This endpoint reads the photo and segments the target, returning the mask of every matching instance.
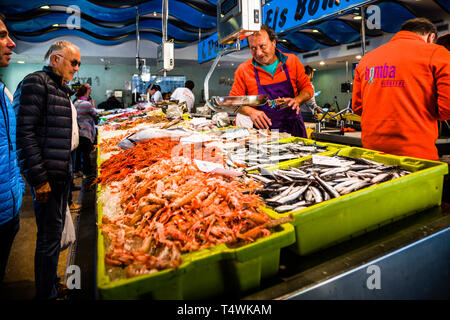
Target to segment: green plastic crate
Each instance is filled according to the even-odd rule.
[[[302,141],[308,146],[314,144],[316,144],[320,146],[327,146],[327,151],[333,150],[337,150],[349,147],[348,146],[339,144],[337,144],[324,142],[320,142],[315,140],[297,137],[290,137],[288,138],[281,139],[275,142],[282,143],[290,143]]]
[[[270,236],[259,239],[255,242],[238,248],[229,248],[224,243],[213,247],[182,255],[183,263],[176,269],[168,269],[137,277],[112,281],[107,274],[104,259],[105,255],[104,238],[99,228],[98,232],[97,255],[97,290],[100,299],[139,299],[143,298],[156,300],[167,299],[175,300],[182,299],[209,299],[225,294],[243,294],[252,290],[259,288],[262,279],[270,278],[278,273],[279,267],[280,249],[295,243],[294,227],[289,222],[279,226]],[[98,221],[99,225],[102,220],[102,206],[100,202],[97,206]],[[102,192],[99,187],[98,192]]]
[[[439,206],[441,202],[444,176],[448,173],[448,167],[446,163],[406,157],[400,157],[362,148],[348,147],[339,151],[338,155],[346,156],[354,158],[363,158],[379,162],[388,165],[396,165],[413,172],[406,176],[372,186],[311,206],[299,211],[280,214],[268,208],[263,209],[267,212],[280,217],[293,214],[296,239],[296,243],[289,248],[299,255],[306,255],[323,249],[378,228],[392,222],[434,206]],[[288,168],[288,166],[301,167],[306,159],[300,159],[291,161],[266,169]]]

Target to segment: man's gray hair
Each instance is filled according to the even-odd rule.
[[[78,49],[79,48],[75,45],[68,41],[62,40],[63,41],[58,41],[52,44],[45,55],[44,59],[47,65],[50,65],[50,58],[53,53],[59,52],[63,50],[64,48],[69,47],[74,47]]]

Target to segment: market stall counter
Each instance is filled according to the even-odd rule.
[[[173,136],[161,145],[161,136],[147,141],[135,141],[136,132],[158,131],[167,120],[151,123],[141,121],[138,129],[131,121],[127,127],[105,125],[99,131],[97,210],[98,236],[97,249],[97,292],[100,299],[204,299],[223,297],[267,299],[290,297],[289,293],[322,282],[331,276],[347,271],[368,260],[417,240],[417,226],[429,228],[434,231],[449,228],[448,207],[441,203],[443,178],[449,168],[443,163],[381,154],[375,151],[297,138],[271,140],[271,135],[263,132],[246,132],[238,128],[194,128],[188,118],[169,127],[169,132],[184,132],[179,136]],[[354,173],[373,184],[355,182],[355,177],[345,177],[345,171],[329,163],[343,156],[347,166],[363,166],[357,160],[364,161],[366,172]],[[303,154],[275,166],[261,158],[273,156],[271,152],[283,150],[284,157],[294,150],[318,150],[325,148],[317,154]],[[269,201],[261,195],[270,178],[274,187],[285,179],[287,187],[279,187],[286,197]],[[336,171],[345,181],[349,194],[339,194],[337,182],[328,180]],[[281,213],[274,206],[289,205],[301,200],[307,206]],[[324,157],[328,163],[323,163],[306,177],[301,169]],[[182,150],[194,145],[199,146],[184,153],[181,161],[172,147]],[[361,257],[339,263],[343,256],[359,255],[352,250],[359,250]],[[254,142],[265,138],[255,149],[266,150],[264,154],[250,154],[255,148]],[[306,180],[307,187],[294,187],[293,179]],[[387,251],[377,252],[372,247],[382,243]],[[386,246],[385,235],[398,239]],[[315,274],[313,281],[304,281],[304,275]],[[243,154],[255,162],[241,162]],[[117,146],[128,139],[128,146],[124,149]],[[390,175],[393,181],[386,181],[382,175]],[[401,176],[394,172],[396,167],[401,168]],[[322,268],[322,274],[316,274],[317,268]],[[233,140],[224,141],[225,136]]]

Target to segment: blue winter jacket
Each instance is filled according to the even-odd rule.
[[[22,203],[22,198],[25,188],[25,184],[21,176],[16,153],[16,122],[15,113],[13,108],[11,102],[5,92],[5,85],[0,82],[0,104],[1,108],[0,117],[0,226],[11,220],[18,213]]]

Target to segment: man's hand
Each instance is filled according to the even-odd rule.
[[[250,117],[252,121],[258,129],[268,129],[272,124],[270,119],[263,111],[255,109],[256,108],[250,107],[246,111],[247,115],[250,116]]]
[[[310,99],[311,97],[310,93],[306,90],[302,90],[299,94],[299,95],[293,98],[279,98],[274,101],[278,104],[284,104],[288,107],[292,107],[292,109],[296,111],[296,115],[300,113],[300,106]]]
[[[36,199],[38,202],[45,203],[50,199],[51,189],[51,188],[48,182],[45,183],[35,188],[34,188]]]
[[[275,100],[277,104],[283,104],[288,106],[286,107],[292,107],[292,109],[296,111],[296,113],[297,115],[300,111],[300,105],[299,98],[298,100],[296,96],[295,98],[280,98]]]

